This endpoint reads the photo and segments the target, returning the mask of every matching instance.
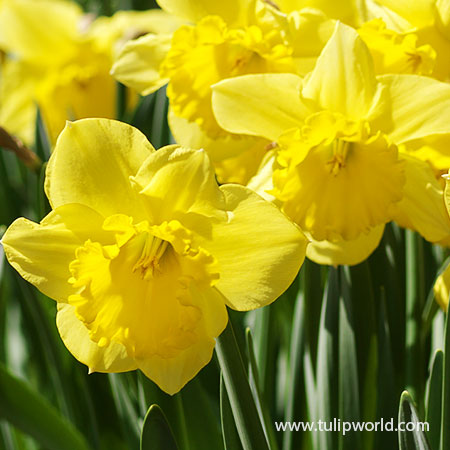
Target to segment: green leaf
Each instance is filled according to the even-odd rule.
[[[217,411],[214,411],[212,401],[200,382],[200,377],[196,377],[187,384],[178,395],[182,403],[184,414],[184,420],[189,440],[189,446],[191,450],[223,450],[220,428]],[[175,427],[175,422],[167,412],[167,416],[171,422],[172,426]]]
[[[325,422],[332,422],[334,418],[338,417],[337,395],[338,389],[338,385],[336,377],[337,369],[337,347],[339,332],[338,328],[339,298],[340,294],[338,273],[338,269],[330,268],[328,282],[325,293],[322,308],[319,331],[316,374],[317,373],[316,391],[317,395],[317,416],[316,421],[321,420]],[[332,433],[324,431],[318,432],[319,448],[324,449],[330,449],[335,448],[335,442],[336,436]]]
[[[302,283],[295,302],[294,314],[292,318],[292,329],[290,342],[289,359],[289,374],[287,386],[287,400],[284,420],[288,422],[294,422],[298,417],[296,415],[304,395],[302,391],[303,387],[302,383],[303,379],[303,361],[305,345],[305,312],[304,287],[304,283]],[[283,450],[290,450],[294,448],[294,443],[297,433],[288,432],[283,435]],[[300,272],[302,281],[304,281],[305,271]]]
[[[57,410],[52,407],[45,399],[31,389],[26,383],[7,372],[6,368],[0,363],[0,418],[8,420],[12,424],[36,439],[44,447],[49,450],[88,450],[89,448],[82,435],[68,422],[60,416]]]
[[[116,409],[120,419],[120,425],[122,426],[123,432],[129,443],[130,447],[136,447],[139,438],[140,432],[137,413],[131,401],[128,388],[125,383],[125,378],[126,374],[116,374],[110,373],[108,375],[115,405],[116,405]]]
[[[442,404],[443,371],[443,362],[444,356],[442,350],[437,350],[434,356],[431,368],[431,372],[428,384],[427,397],[426,420],[429,424],[430,429],[429,430],[428,437],[430,442],[431,448],[437,450],[440,448],[441,428]]]
[[[406,385],[409,392],[417,399],[422,390],[422,380],[418,369],[421,365],[422,357],[421,339],[419,325],[423,308],[425,302],[424,285],[423,250],[423,239],[416,233],[410,230],[406,230],[406,332],[406,340],[405,344],[406,356]]]
[[[221,420],[223,440],[225,450],[242,450],[242,447],[238,433],[234,420],[233,415],[223,379],[223,377],[221,374],[220,383],[220,402]]]
[[[119,120],[123,121],[125,117],[127,109],[127,96],[128,90],[126,86],[119,82],[116,82],[116,119]]]
[[[254,398],[261,418],[265,434],[269,442],[271,450],[277,450],[278,446],[274,432],[273,423],[271,419],[262,395],[260,385],[258,374],[258,367],[256,362],[252,337],[250,328],[246,328],[246,335],[247,347],[249,358],[249,381],[254,394]]]
[[[353,422],[360,420],[358,368],[355,332],[354,327],[352,305],[350,294],[351,283],[348,268],[343,267],[341,271],[341,293],[339,301],[339,417],[342,421]],[[345,435],[338,434],[338,439],[339,449],[354,448],[361,448],[360,432],[351,432]]]
[[[398,431],[399,441],[399,450],[431,450],[424,431],[418,426],[419,422],[423,423],[419,418],[411,396],[406,390],[401,395],[398,419],[399,428],[402,421],[405,427],[408,423],[412,423],[416,424],[414,431]]]
[[[449,320],[450,315],[447,311],[446,319],[445,334],[444,349],[443,374],[442,397],[441,441],[441,450],[448,450],[450,447],[450,318]]]
[[[142,450],[179,450],[169,424],[163,412],[159,406],[153,403],[150,407],[145,417],[141,435],[140,448]]]
[[[397,397],[395,386],[396,377],[396,373],[394,368],[389,323],[387,317],[384,289],[382,289],[380,303],[380,307],[378,311],[377,352],[377,367],[376,374],[377,378],[376,385],[376,392],[373,393],[376,398],[377,415],[376,413],[377,420],[383,419],[387,421],[394,417],[397,412],[397,408],[393,400]],[[375,444],[374,448],[395,448],[397,439],[394,433],[387,431],[379,432],[374,435]]]
[[[35,125],[35,145],[34,143],[36,153],[41,160],[45,162],[49,159],[51,152],[51,146],[46,127],[44,122],[39,108],[37,108],[36,120]]]
[[[236,340],[230,320],[229,321],[227,327],[217,340],[215,349],[223,375],[224,380],[237,430],[244,450],[268,450],[269,448],[252,394],[248,380],[248,376]]]

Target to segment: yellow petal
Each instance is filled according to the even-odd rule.
[[[291,12],[305,8],[312,8],[317,9],[325,13],[329,18],[336,19],[343,21],[345,23],[353,23],[357,17],[357,13],[356,2],[353,0],[342,2],[337,2],[333,0],[278,0],[276,3],[278,4],[283,12]]]
[[[408,22],[417,27],[422,27],[430,25],[434,22],[434,17],[435,0],[416,0],[412,1],[408,0],[377,0],[377,3],[387,7],[408,21]]]
[[[60,336],[67,348],[77,360],[89,367],[89,372],[123,372],[137,369],[137,364],[132,358],[128,357],[126,349],[124,346],[118,343],[111,343],[105,347],[101,347],[90,339],[88,330],[80,320],[75,316],[75,309],[72,305],[59,303],[56,322]]]
[[[169,13],[192,22],[197,22],[202,18],[209,15],[218,15],[226,22],[231,25],[246,25],[250,12],[254,6],[254,0],[231,0],[224,2],[218,2],[207,0],[156,0],[163,10]]]
[[[397,144],[436,134],[450,133],[450,84],[439,82],[431,78],[414,75],[385,75],[378,78],[381,83],[387,88],[387,95],[389,111],[386,115],[373,123],[374,129],[381,129]],[[411,92],[420,92],[420,95],[411,96]]]
[[[203,237],[200,244],[217,258],[220,270],[220,278],[216,285],[217,289],[225,296],[228,306],[236,310],[247,311],[270,303],[280,296],[288,287],[295,277],[304,259],[307,241],[300,229],[286,218],[275,206],[267,202],[247,188],[236,185],[225,185],[220,188],[225,196],[229,218],[227,222],[214,223],[211,237]]]
[[[138,39],[129,41],[122,50],[112,68],[111,72],[114,77],[122,83],[135,89],[143,95],[147,95],[155,91],[168,82],[168,79],[160,76],[160,66],[170,48],[171,34],[163,34],[157,35],[149,34]]]
[[[326,240],[320,241],[315,240],[308,235],[311,241],[307,248],[306,254],[308,258],[318,264],[337,266],[338,265],[355,265],[360,263],[369,257],[372,252],[378,247],[382,237],[384,229],[384,225],[380,225],[371,229],[368,234],[362,234],[355,240],[331,242]]]
[[[450,134],[445,134],[441,135],[431,136],[428,138],[422,139],[407,143],[407,152],[416,158],[428,162],[437,172],[446,172],[450,166]]]
[[[27,145],[31,145],[34,140],[36,116],[36,108],[34,96],[36,77],[40,72],[35,66],[18,61],[7,59],[1,66],[0,101],[0,124],[9,132],[24,141]]]
[[[151,9],[145,11],[121,10],[115,13],[111,17],[101,16],[95,19],[89,28],[89,36],[94,37],[97,42],[103,42],[108,48],[122,46],[128,39],[135,39],[147,33],[158,34],[172,34],[184,22],[159,9]]]
[[[440,274],[435,283],[433,290],[435,298],[438,303],[443,310],[447,312],[448,308],[450,291],[450,264],[441,275]]]
[[[313,100],[320,108],[340,113],[349,118],[359,120],[368,117],[373,109],[379,95],[371,56],[366,46],[355,30],[337,22],[334,33],[322,52],[312,73],[305,79],[302,94],[305,98]]]
[[[103,217],[91,209],[81,205],[65,205],[53,211],[38,224],[23,218],[18,219],[8,228],[1,241],[7,258],[10,264],[19,272],[21,276],[34,285],[47,296],[60,301],[67,301],[68,296],[73,293],[73,288],[68,282],[70,276],[69,265],[75,256],[75,250],[89,238],[105,240],[105,236],[101,229],[103,222]]]
[[[224,212],[225,204],[222,193],[218,188],[213,169],[208,156],[204,150],[191,150],[169,146],[161,149],[151,155],[142,166],[133,180],[136,185],[136,189],[147,202],[147,211],[156,224],[173,219],[179,219],[189,214],[226,219],[226,213]]]
[[[287,129],[298,126],[310,112],[300,99],[299,90],[301,83],[301,78],[293,74],[260,74],[256,75],[249,75],[222,81],[213,86],[213,92],[212,101],[214,113],[219,124],[223,128],[233,133],[261,136],[274,141]]]
[[[162,390],[171,395],[176,393],[189,381],[211,360],[215,343],[213,338],[208,340],[203,340],[189,347],[174,358],[166,358],[156,355],[145,360],[141,360],[137,361],[140,369],[144,374],[158,385]]]
[[[378,74],[385,73],[413,74],[422,75],[430,75],[433,71],[436,55],[435,50],[429,45],[417,45],[418,36],[413,33],[399,33],[387,28],[385,23],[380,19],[375,19],[364,24],[358,29],[358,33],[367,45],[374,59],[375,69]]]
[[[318,57],[322,51],[325,45],[331,37],[335,28],[335,21],[319,11],[314,9],[303,9],[300,11],[294,11],[288,15],[288,19],[290,38],[290,43],[293,48],[293,56],[296,63],[297,73],[301,75],[305,75],[313,70]]]
[[[175,32],[168,55],[161,67],[161,75],[170,78],[167,93],[173,110],[177,115],[196,122],[214,139],[225,132],[218,126],[211,107],[211,86],[227,78],[256,73],[290,72],[294,70],[290,46],[288,46],[282,29],[270,27],[268,29],[255,25],[241,29],[231,29],[219,16],[207,16],[195,26],[182,26]]]
[[[405,161],[405,170],[406,182],[403,189],[403,196],[402,200],[394,205],[392,209],[393,219],[400,225],[404,227],[410,228],[418,232],[427,240],[431,242],[438,242],[450,237],[450,219],[446,209],[443,188],[437,179],[434,172],[429,164],[402,152],[401,159]]]
[[[186,148],[206,150],[213,163],[237,156],[245,152],[249,149],[257,146],[266,147],[269,143],[266,139],[249,136],[228,133],[213,139],[195,122],[191,122],[186,119],[175,114],[171,108],[169,108],[168,119],[171,131],[176,142],[180,145]]]
[[[215,338],[219,336],[226,326],[228,318],[223,298],[216,289],[210,289],[206,291],[195,290],[193,294],[196,299],[196,305],[202,312],[202,318],[198,325],[196,332],[198,340],[192,345],[184,349],[172,357],[163,357],[157,355],[144,359],[137,359],[138,366],[146,375],[160,386],[160,388],[171,395],[177,392],[205,366],[211,359],[215,343]]]
[[[0,28],[3,41],[7,43],[7,50],[29,60],[42,61],[53,60],[57,58],[65,57],[78,33],[78,23],[82,15],[81,9],[74,3],[65,1],[49,0],[5,0],[0,11]]]
[[[136,174],[143,162],[155,150],[141,132],[127,124],[107,119],[85,119],[73,123],[69,122],[57,141],[56,147],[49,161],[47,168],[45,190],[53,208],[69,203],[80,203],[90,207],[100,213],[105,217],[117,213],[122,213],[130,215],[137,219],[142,218],[144,212],[140,200],[132,186],[129,177]]]

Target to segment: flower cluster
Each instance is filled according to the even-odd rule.
[[[270,304],[288,288],[306,256],[318,264],[353,265],[365,260],[378,246],[388,221],[419,232],[427,241],[450,246],[449,193],[444,176],[450,165],[450,1],[419,0],[412,2],[384,0],[345,1],[311,0],[234,0],[227,2],[203,0],[157,0],[162,9],[140,13],[122,12],[110,18],[86,18],[74,4],[61,0],[1,0],[0,5],[0,48],[4,54],[1,64],[0,125],[30,143],[38,106],[55,146],[46,171],[46,192],[53,210],[38,224],[22,218],[14,222],[1,240],[8,260],[21,275],[58,303],[57,323],[62,339],[71,352],[92,371],[119,372],[139,368],[167,392],[175,393],[210,360],[214,343],[227,324],[226,306],[243,311]],[[169,125],[176,143],[156,151],[136,128],[113,120],[117,81],[133,89],[128,100],[131,105],[139,93],[146,96],[167,85]],[[436,282],[436,297],[445,309],[450,289],[450,268]]]

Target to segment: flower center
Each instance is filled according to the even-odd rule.
[[[145,240],[141,255],[133,267],[132,272],[140,272],[142,279],[147,281],[152,279],[156,274],[161,273],[160,265],[160,261],[164,254],[167,248],[169,243],[148,233],[144,233],[144,238]]]
[[[330,174],[337,176],[339,172],[346,164],[346,158],[350,149],[350,142],[339,139],[334,140],[332,145],[333,147],[333,155],[331,159],[326,162],[326,163],[329,168]]]

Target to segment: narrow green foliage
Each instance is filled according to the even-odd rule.
[[[278,445],[276,439],[272,422],[263,397],[261,391],[257,365],[255,357],[252,337],[250,328],[246,328],[246,334],[247,348],[249,359],[249,381],[254,395],[254,399],[262,422],[266,438],[267,438],[270,445],[271,450],[278,450]]]
[[[350,293],[351,283],[348,268],[344,267],[340,272],[340,278],[341,292],[339,300],[339,405],[339,418],[343,421],[347,421],[354,422],[360,420],[359,392],[357,355],[352,304]],[[357,432],[351,432],[345,435],[340,433],[338,437],[338,447],[340,450],[357,448],[361,448],[361,435]]]
[[[440,446],[441,432],[442,402],[443,372],[443,364],[444,356],[442,351],[438,350],[435,354],[433,359],[427,392],[426,420],[429,424],[429,431],[428,436],[432,450],[433,449],[439,450]]]
[[[305,312],[304,287],[304,269],[301,273],[302,282],[295,302],[295,307],[292,322],[292,330],[290,342],[289,375],[287,386],[286,408],[284,420],[290,422],[294,421],[298,419],[299,404],[301,404],[303,393],[302,383],[303,381],[303,358],[305,343]],[[294,441],[297,437],[297,433],[288,432],[283,435],[283,450],[292,450],[294,447]]]
[[[449,313],[447,313],[446,319],[444,348],[443,371],[442,398],[442,406],[441,429],[442,434],[441,437],[441,450],[448,450],[450,447],[450,324]]]
[[[339,297],[340,293],[338,270],[331,267],[322,307],[318,341],[317,362],[316,370],[317,382],[316,386],[317,416],[314,421],[321,420],[327,422],[332,422],[334,418],[338,417],[338,400],[337,396],[338,390],[338,386],[336,374],[337,368],[337,346],[339,333],[338,326]],[[319,448],[327,449],[335,448],[335,444],[336,434],[325,431],[323,432],[318,432]]]
[[[158,405],[154,404],[149,409],[145,417],[140,440],[140,450],[179,450],[177,445],[169,424],[162,410]]]
[[[383,419],[386,421],[396,416],[397,408],[393,401],[394,398],[398,398],[396,390],[396,375],[394,367],[393,356],[391,345],[390,329],[386,311],[384,289],[381,291],[380,307],[378,313],[377,348],[378,352],[377,357],[378,364],[377,373],[376,395],[377,401],[377,420]],[[385,431],[383,432],[377,432],[374,437],[375,444],[375,448],[394,448],[397,441],[395,433]]]
[[[252,394],[248,380],[248,376],[234,334],[230,320],[227,327],[217,340],[216,347],[216,352],[223,375],[225,385],[239,436],[244,450],[268,450],[269,448]]]
[[[223,375],[220,378],[220,401],[221,423],[222,433],[224,446],[225,450],[242,450],[242,446],[234,420],[233,415],[225,386],[223,379]]]
[[[137,414],[130,399],[129,392],[125,383],[124,376],[123,374],[108,374],[114,401],[116,409],[118,413],[123,434],[128,440],[130,447],[136,448],[139,439],[140,431]]]
[[[42,115],[40,110],[38,107],[37,109],[35,127],[35,141],[34,145],[35,151],[39,158],[44,162],[48,161],[50,157],[51,151],[51,146],[50,141],[46,127],[43,121]]]
[[[419,398],[418,396],[421,392],[422,382],[418,368],[421,367],[422,357],[422,352],[419,326],[424,297],[424,276],[422,260],[423,252],[423,241],[417,234],[407,229],[406,234],[406,338],[405,342],[406,358],[406,385],[408,390],[414,398]]]
[[[0,363],[0,418],[7,420],[28,434],[32,436],[48,450],[88,450],[89,448],[83,437],[71,424],[61,417],[57,411],[42,397],[21,380],[8,373],[5,367]]]
[[[424,431],[417,426],[416,425],[414,431],[398,431],[399,439],[399,450],[431,450]],[[415,424],[422,422],[419,417],[413,401],[410,395],[407,391],[404,391],[401,396],[398,419],[399,426],[402,421],[403,425],[414,423]]]

